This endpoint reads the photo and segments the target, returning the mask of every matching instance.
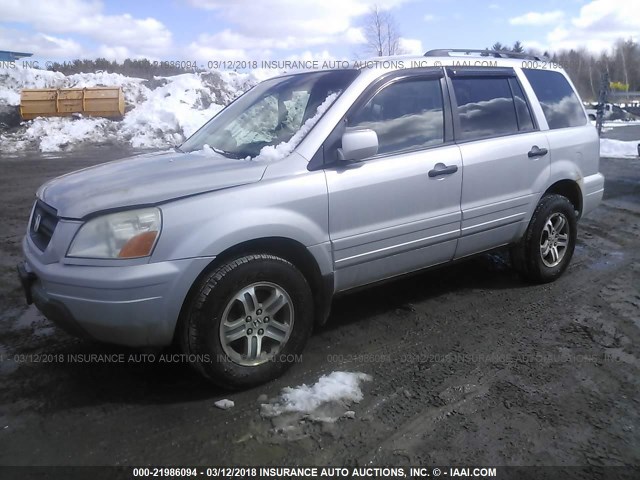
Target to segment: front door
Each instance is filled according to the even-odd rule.
[[[455,252],[461,222],[460,199],[462,182],[460,150],[457,146],[445,140],[445,114],[441,75],[401,77],[391,81],[367,99],[356,103],[353,111],[347,114],[347,128],[373,129],[378,135],[379,147],[378,154],[361,162],[348,164],[340,163],[325,169],[329,198],[329,231],[333,249],[336,290],[340,291],[451,260]]]

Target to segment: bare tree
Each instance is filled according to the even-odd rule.
[[[366,21],[364,34],[367,42],[366,49],[368,54],[379,56],[390,56],[400,53],[399,42],[399,35],[396,22],[393,16],[388,12],[381,10],[377,4],[371,7]]]

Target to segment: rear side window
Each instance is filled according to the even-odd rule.
[[[378,154],[387,154],[422,148],[444,143],[443,98],[439,79],[416,78],[397,82],[386,87],[374,96],[362,107],[349,116],[348,123],[348,128],[365,128],[374,130],[378,136],[379,145]]]
[[[577,96],[563,74],[552,71],[536,69],[522,69],[538,98],[550,129],[554,129],[586,125],[587,120],[581,104]]]
[[[519,132],[518,123],[514,101],[509,83],[509,78],[493,77],[461,77],[457,78],[453,77],[452,82],[458,106],[458,112],[461,130],[457,136],[463,140],[467,140],[506,135]]]

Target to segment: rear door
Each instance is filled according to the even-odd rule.
[[[463,180],[461,202],[462,219],[461,224],[461,233],[455,256],[459,258],[516,241],[522,230],[522,226],[527,224],[543,188],[547,185],[550,169],[549,147],[545,133],[540,131],[531,112],[531,108],[513,69],[509,68],[448,68],[447,73],[451,87],[455,137],[461,153],[463,166]]]
[[[331,162],[342,134],[347,129],[369,128],[377,132],[379,141],[378,154],[357,164],[333,163],[325,168],[329,197],[329,229],[334,255],[336,290],[343,290],[450,260],[454,254],[460,227],[461,160],[459,149],[452,141],[450,109],[447,100],[446,86],[441,68],[417,74],[395,74],[370,88],[356,103],[330,137],[325,147],[325,159]],[[447,167],[449,173],[439,172]]]
[[[530,84],[534,94],[538,100],[543,114],[549,128],[546,132],[550,147],[552,166],[550,183],[567,178],[577,181],[590,175],[597,174],[599,170],[599,151],[600,141],[596,130],[588,121],[582,103],[567,78],[559,71],[546,70],[522,69],[523,73]],[[600,195],[601,184],[597,181],[594,187],[598,190],[592,191],[585,190],[584,194]]]

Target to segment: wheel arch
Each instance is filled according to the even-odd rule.
[[[583,198],[582,191],[577,181],[566,179],[557,181],[553,184],[544,192],[543,196],[551,194],[557,194],[566,197],[572,204],[577,212],[577,217],[580,218],[583,208]]]
[[[181,327],[187,313],[188,306],[193,298],[197,293],[198,287],[206,276],[216,268],[238,257],[253,254],[271,254],[282,258],[288,261],[298,268],[309,284],[314,302],[314,324],[319,327],[325,324],[329,316],[333,293],[333,273],[322,275],[317,261],[307,247],[295,240],[283,237],[265,237],[245,241],[230,247],[223,251],[205,267],[192,284],[183,302],[174,335],[174,339],[179,335]]]

